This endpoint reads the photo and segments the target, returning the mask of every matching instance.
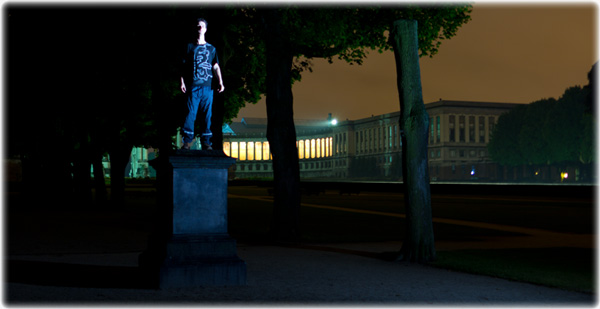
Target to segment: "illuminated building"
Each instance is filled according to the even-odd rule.
[[[246,178],[253,178],[272,177],[272,169],[270,147],[266,135],[267,119],[257,118],[245,118],[240,122],[235,122],[230,125],[231,133],[224,132],[223,151],[228,155],[238,159],[234,169],[235,177]],[[332,125],[331,121],[325,120],[295,120],[297,140],[298,154],[300,161],[300,167],[301,177],[322,178],[333,177],[334,156],[340,153],[341,149],[334,149],[334,144],[339,145],[338,139],[342,138],[337,131],[337,126]]]
[[[301,178],[341,178],[401,180],[401,143],[399,123],[400,112],[395,112],[356,120],[335,121],[331,118],[320,120],[295,120]],[[490,160],[487,150],[490,135],[499,116],[518,104],[480,102],[448,101],[441,101],[425,104],[430,118],[428,156],[431,181],[482,180],[498,180],[502,173],[498,165]],[[240,122],[235,122],[230,125],[230,130],[224,133],[224,142],[223,147],[226,154],[238,159],[234,172],[236,178],[265,178],[272,177],[272,168],[269,144],[266,137],[267,119],[245,118]]]

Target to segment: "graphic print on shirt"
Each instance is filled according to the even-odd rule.
[[[201,45],[196,48],[194,55],[194,80],[199,80],[205,82],[212,78],[212,66],[209,60],[210,58],[210,52],[205,45]]]

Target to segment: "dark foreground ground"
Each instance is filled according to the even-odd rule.
[[[154,289],[144,282],[137,267],[137,256],[146,248],[156,209],[156,190],[151,186],[129,186],[125,205],[117,209],[99,205],[65,207],[17,193],[8,193],[5,204],[4,291],[4,305],[180,305],[210,306],[215,305],[379,305],[394,306],[447,305],[525,305],[596,306],[595,277],[593,288],[585,284],[574,291],[420,265],[390,262],[381,258],[382,253],[399,250],[403,236],[403,217],[402,194],[381,189],[340,195],[339,188],[323,186],[319,194],[302,195],[302,241],[294,244],[271,243],[266,236],[271,216],[272,200],[267,188],[262,186],[231,186],[229,192],[229,233],[238,240],[238,254],[247,264],[248,285],[239,287],[211,287],[162,291]],[[595,216],[593,195],[577,190],[573,193],[519,194],[502,195],[473,187],[461,187],[465,191],[434,192],[433,205],[436,246],[440,257],[452,253],[486,252],[503,258],[497,263],[512,259],[528,260],[536,255],[536,265],[548,252],[552,270],[557,264],[573,270],[573,264],[583,264],[584,272],[595,272]],[[520,252],[511,258],[506,252]],[[532,251],[537,254],[521,254]]]

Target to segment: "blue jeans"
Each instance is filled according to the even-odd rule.
[[[212,108],[213,96],[213,91],[210,86],[205,87],[196,87],[190,90],[189,91],[187,100],[188,112],[183,128],[183,143],[191,143],[194,138],[194,126],[198,113],[200,114],[197,120],[199,121],[199,128],[201,132],[201,139],[202,145],[212,145],[210,140],[212,136],[211,127]]]

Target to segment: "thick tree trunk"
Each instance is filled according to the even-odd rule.
[[[272,236],[278,240],[295,240],[299,235],[300,195],[299,162],[296,144],[296,135],[293,117],[293,99],[291,85],[291,73],[293,56],[287,43],[289,39],[282,31],[280,11],[273,9],[265,12],[265,20],[267,28],[266,48],[267,56],[267,76],[266,81],[267,87],[266,102],[268,123],[267,128],[267,136],[273,158],[274,184],[274,214],[272,224]]]
[[[402,143],[403,175],[405,190],[405,195],[407,230],[406,238],[402,246],[398,259],[415,262],[425,262],[435,259],[435,252],[432,222],[431,199],[427,155],[427,143],[429,119],[423,102],[420,76],[417,29],[417,22],[413,20],[399,20],[393,23],[391,38],[395,56],[398,77],[397,81],[400,100],[400,126],[402,134]]]

